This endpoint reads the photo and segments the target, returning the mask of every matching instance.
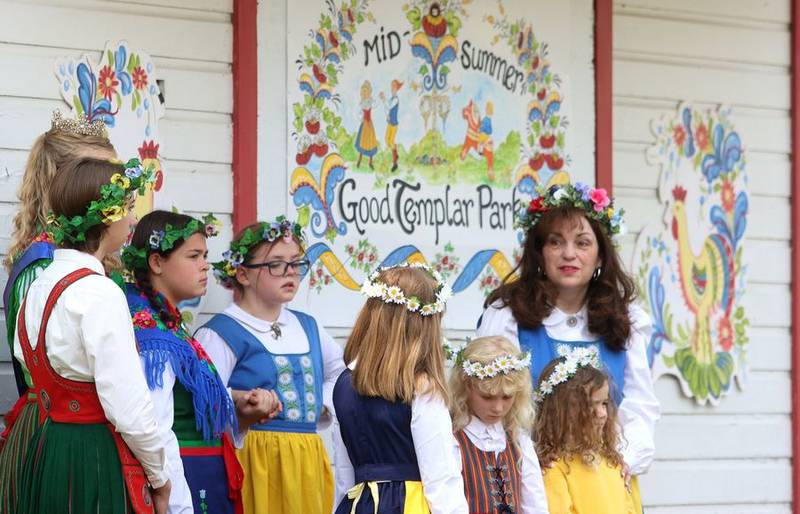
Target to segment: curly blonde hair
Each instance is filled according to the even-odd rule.
[[[364,396],[377,396],[393,402],[398,401],[410,404],[415,396],[421,394],[435,394],[447,401],[444,366],[444,352],[442,346],[441,313],[425,316],[407,310],[405,305],[386,303],[380,298],[368,298],[357,319],[344,350],[344,361],[349,364],[358,361],[351,378],[355,391]],[[389,268],[380,272],[378,280],[388,286],[399,286],[406,296],[416,296],[422,304],[435,302],[437,283],[428,272],[417,268]]]
[[[31,149],[22,180],[18,196],[20,202],[19,209],[13,220],[14,226],[11,239],[11,245],[4,261],[5,267],[10,271],[14,258],[27,247],[30,242],[45,225],[50,206],[48,200],[48,190],[58,170],[74,158],[91,157],[106,159],[116,157],[116,153],[108,138],[99,136],[80,135],[54,128],[49,130],[37,138]]]
[[[451,398],[451,414],[455,432],[469,424],[472,414],[469,408],[468,399],[470,390],[476,390],[484,395],[496,395],[500,394],[514,397],[513,405],[503,420],[503,427],[508,432],[522,437],[531,432],[534,420],[534,411],[532,403],[532,383],[529,370],[525,369],[498,374],[491,378],[480,379],[466,375],[459,366],[452,372],[449,382],[449,387]],[[510,355],[517,358],[522,358],[522,352],[503,336],[490,336],[473,339],[464,349],[463,359],[485,365],[489,364],[499,357]]]
[[[598,454],[615,466],[621,466],[623,461],[622,457],[618,450],[621,436],[617,423],[617,408],[612,399],[608,402],[606,423],[599,433],[594,429],[591,395],[606,384],[612,387],[612,383],[604,372],[591,366],[579,368],[571,378],[555,387],[552,393],[545,396],[539,407],[534,428],[534,442],[540,462],[543,467],[562,458],[569,460],[573,457],[579,457],[587,464],[591,464]],[[539,380],[539,384],[552,374],[557,364],[564,362],[565,357],[552,360],[544,369]]]

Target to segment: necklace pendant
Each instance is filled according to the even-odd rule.
[[[566,321],[568,326],[573,329],[578,323],[578,321],[577,317],[573,316],[569,316]]]
[[[279,325],[277,321],[271,324],[272,337],[276,340],[282,336],[281,330]]]

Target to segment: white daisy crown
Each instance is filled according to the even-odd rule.
[[[370,298],[380,298],[383,302],[404,305],[408,311],[418,313],[424,317],[443,312],[447,301],[452,295],[452,288],[446,283],[438,272],[429,266],[421,263],[408,263],[388,267],[378,268],[365,280],[361,287],[361,293]],[[380,273],[385,270],[394,268],[412,268],[423,269],[437,281],[436,292],[436,299],[433,303],[422,304],[420,299],[415,296],[407,296],[399,286],[390,286],[378,280]]]
[[[461,363],[462,372],[467,376],[481,380],[493,378],[500,374],[507,374],[512,372],[525,370],[530,367],[531,359],[530,352],[525,352],[520,358],[513,355],[506,355],[495,358],[491,363],[487,364],[465,360]]]
[[[538,388],[534,393],[534,399],[538,402],[543,401],[545,397],[552,393],[558,385],[566,382],[574,376],[580,368],[591,367],[602,369],[602,365],[600,359],[598,349],[593,346],[588,347],[577,347],[564,351],[559,347],[559,352],[564,360],[556,365],[552,372],[546,379],[542,381]]]

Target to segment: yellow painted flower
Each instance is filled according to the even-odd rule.
[[[126,177],[116,172],[110,179],[112,185],[118,186],[124,189],[128,189],[130,186],[130,180]]]
[[[103,223],[109,224],[118,221],[122,219],[127,215],[127,211],[124,207],[118,206],[111,206],[100,211],[103,217]]]

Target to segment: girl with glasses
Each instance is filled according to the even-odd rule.
[[[249,390],[255,388],[276,390],[283,405],[283,411],[269,423],[252,425],[238,456],[246,473],[242,493],[245,514],[273,514],[295,512],[314,514],[330,514],[333,506],[333,477],[329,460],[318,430],[330,424],[333,415],[332,392],[335,381],[344,368],[341,348],[310,315],[285,308],[297,293],[301,278],[310,266],[304,255],[302,231],[299,225],[280,217],[273,223],[262,222],[248,226],[236,236],[222,260],[213,264],[215,277],[225,287],[235,291],[235,302],[197,331],[196,337],[211,357],[225,383],[233,389]]]

